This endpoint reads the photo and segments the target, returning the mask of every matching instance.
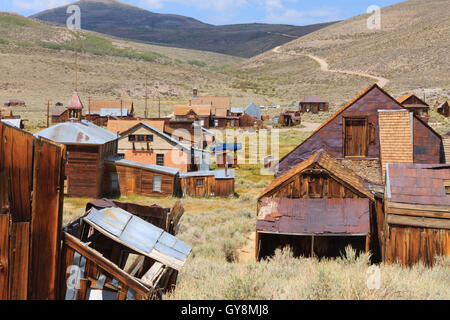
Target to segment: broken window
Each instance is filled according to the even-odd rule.
[[[200,178],[196,180],[196,186],[199,187],[204,187],[204,178]]]
[[[344,157],[365,157],[367,156],[369,140],[368,137],[368,127],[367,118],[344,118],[344,135],[343,140],[344,150]]]

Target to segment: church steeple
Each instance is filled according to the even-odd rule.
[[[82,118],[82,111],[84,107],[82,102],[77,92],[74,92],[71,98],[68,103],[67,107],[67,111],[68,121],[75,120],[80,122]]]

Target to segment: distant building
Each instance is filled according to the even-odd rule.
[[[102,183],[105,167],[105,159],[116,155],[118,135],[95,125],[83,119],[81,122],[68,122],[60,123],[36,133],[35,136],[44,138],[48,140],[66,145],[67,153],[67,163],[65,169],[65,194],[70,196],[95,198],[101,196],[103,192]]]
[[[435,106],[435,108],[436,112],[444,116],[445,117],[449,117],[450,115],[450,106],[449,101],[445,101],[442,103],[437,103]]]
[[[262,116],[262,113],[260,109],[252,102],[244,109],[244,113],[256,119],[257,120],[261,120]]]
[[[4,106],[9,107],[25,107],[26,105],[25,101],[16,99],[10,99],[8,102],[4,103]]]
[[[277,124],[283,127],[290,127],[298,125],[302,124],[301,123],[301,116],[300,112],[289,111],[283,113],[279,115],[277,122]]]
[[[328,111],[329,107],[329,103],[323,99],[317,96],[310,96],[300,102],[300,112],[305,113],[316,113],[324,111]]]
[[[419,117],[426,122],[428,122],[428,118],[429,106],[428,104],[413,94],[406,94],[396,100],[400,103],[400,104],[411,112],[415,115]]]

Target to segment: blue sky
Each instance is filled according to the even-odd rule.
[[[173,13],[192,17],[204,22],[217,25],[222,24],[247,23],[255,22],[303,25],[345,19],[365,12],[370,5],[375,5],[382,7],[401,2],[401,0],[275,0],[122,0],[125,2],[158,13]],[[12,11],[27,16],[48,9],[74,2],[74,0],[0,0],[0,11]]]

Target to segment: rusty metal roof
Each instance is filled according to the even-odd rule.
[[[433,165],[421,164],[393,163],[386,164],[386,191],[387,197],[391,202],[423,205],[450,206],[450,196],[446,195],[445,184],[450,181],[450,165],[446,164],[437,164]]]
[[[175,269],[178,270],[182,267],[191,251],[191,247],[174,236],[136,216],[120,208],[107,208],[99,210],[93,207],[84,219],[88,223],[98,231],[136,251]]]
[[[301,199],[275,198],[264,198],[259,209],[256,227],[257,231],[275,233],[305,235],[335,234],[364,235],[370,233],[369,200],[361,198],[355,199]]]
[[[117,135],[90,122],[83,119],[81,122],[68,122],[60,123],[38,132],[34,135],[59,143],[66,144],[75,144],[98,145],[104,144],[118,138]]]

